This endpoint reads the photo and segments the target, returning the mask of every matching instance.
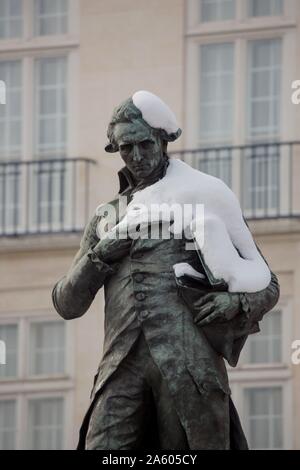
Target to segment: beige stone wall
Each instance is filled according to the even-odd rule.
[[[183,85],[183,0],[177,0],[114,0],[104,1],[94,0],[80,1],[81,8],[80,15],[81,22],[80,35],[80,92],[79,153],[97,159],[99,163],[98,179],[94,182],[93,195],[96,201],[104,201],[115,193],[117,186],[116,169],[120,168],[122,160],[116,155],[107,154],[103,151],[106,141],[107,126],[114,107],[138,90],[145,89],[164,97],[178,117],[179,122],[183,121],[182,89]]]

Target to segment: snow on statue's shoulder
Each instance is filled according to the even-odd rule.
[[[157,182],[135,193],[128,207],[129,212],[136,205],[141,204],[151,210],[151,204],[183,205],[188,204],[192,206],[192,218],[188,222],[196,240],[200,245],[201,236],[196,230],[197,225],[195,217],[197,204],[204,204],[204,242],[200,247],[205,262],[215,278],[227,281],[229,292],[257,292],[267,287],[271,279],[271,274],[269,268],[257,249],[249,229],[244,220],[238,199],[230,188],[220,179],[194,169],[180,160],[170,159],[165,176]]]

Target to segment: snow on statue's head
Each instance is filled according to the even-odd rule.
[[[162,141],[166,144],[175,140],[181,135],[181,130],[178,125],[175,115],[165,103],[157,96],[147,91],[138,91],[131,97],[120,104],[114,111],[108,127],[107,135],[110,143],[104,148],[108,153],[114,153],[119,151],[119,145],[116,138],[115,131],[116,124],[132,124],[140,127],[142,125],[154,134],[160,137]]]

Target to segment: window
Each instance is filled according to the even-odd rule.
[[[65,370],[65,326],[63,322],[59,321],[57,322],[37,322],[31,324],[30,335],[30,343],[31,347],[30,352],[30,375],[48,375],[63,374]]]
[[[0,450],[14,450],[16,446],[16,402],[13,400],[1,400],[0,403]]]
[[[18,373],[18,359],[17,361],[18,353],[18,326],[15,324],[2,324],[0,327],[0,339],[5,342],[6,348],[6,364],[0,366],[0,380],[3,379],[13,378],[17,377]]]
[[[36,136],[35,143],[35,153],[41,158],[66,158],[67,136],[67,60],[64,56],[55,58],[44,58],[36,60],[35,65],[35,107],[36,111],[35,120],[35,132]],[[63,223],[65,206],[66,174],[66,170],[64,162],[58,162],[54,164],[48,164],[38,165],[33,167],[33,178],[34,183],[32,195],[33,199],[36,203],[36,207],[33,223],[47,224],[50,219],[53,223],[59,222]]]
[[[29,437],[28,448],[34,450],[61,450],[64,446],[64,402],[62,398],[50,398],[44,399],[33,399],[29,401],[29,412],[28,435]]]
[[[200,0],[201,2],[200,6],[201,16],[201,21],[203,22],[220,21],[224,21],[229,20],[234,18],[235,14],[235,0]]]
[[[35,81],[36,137],[36,154],[42,157],[65,157],[66,147],[66,131],[67,109],[67,94],[66,90],[67,72],[67,62],[65,57],[45,58],[36,60],[35,65]]]
[[[0,380],[9,380],[13,379],[17,380],[22,377],[37,376],[41,375],[50,377],[52,376],[66,374],[66,326],[64,322],[59,320],[37,321],[22,320],[17,323],[6,323],[0,324],[0,339],[6,343],[6,365],[0,365]],[[21,363],[23,364],[19,372],[18,358],[19,354],[26,357]],[[29,355],[26,349],[19,351],[22,344],[30,344]]]
[[[219,142],[230,141],[232,137],[233,125],[233,101],[234,79],[234,48],[232,43],[224,43],[222,44],[216,44],[202,45],[200,48],[201,55],[200,64],[200,132],[201,142],[210,142],[214,144]]]
[[[0,39],[17,38],[22,37],[22,0],[0,0]]]
[[[73,384],[67,356],[69,336],[65,322],[52,317],[28,317],[23,315],[13,323],[9,319],[0,321],[7,322],[0,324],[0,339],[6,342],[7,356],[7,365],[0,365],[1,380],[0,389],[0,450],[7,449],[64,449],[70,446],[71,434],[66,434],[71,412],[69,401],[71,399]]]
[[[253,388],[245,389],[244,391],[246,418],[245,424],[249,442],[249,447],[253,449],[281,449],[283,445],[282,401],[282,391],[281,387],[272,387],[268,388]]]
[[[250,17],[275,16],[280,16],[283,12],[283,1],[281,0],[248,0],[248,4],[249,14]]]
[[[257,334],[251,335],[248,338],[243,352],[242,361],[244,363],[255,364],[274,363],[278,363],[282,362],[282,313],[280,310],[276,310],[265,315],[263,319],[260,323],[260,327],[261,331]]]
[[[281,90],[281,39],[268,39],[266,40],[260,40],[250,41],[249,45],[248,66],[248,101],[247,106],[249,110],[248,133],[249,139],[264,139],[277,137],[280,133],[280,112]]]
[[[41,35],[39,36],[58,34],[63,34],[67,33],[68,25],[68,0],[34,0],[35,26],[35,35]]]
[[[265,142],[278,139],[280,135],[281,95],[281,39],[269,39],[267,40],[257,40],[249,42],[248,57],[248,99],[247,103],[248,115],[248,138],[250,142]],[[280,202],[279,197],[279,180],[280,148],[275,145],[266,147],[260,146],[247,149],[245,153],[245,163],[244,167],[246,184],[245,209],[251,209],[256,216],[259,210],[271,216],[271,210],[278,211]]]
[[[0,133],[1,137],[0,142],[0,160],[15,159],[20,159],[22,142],[22,65],[21,61],[0,61],[0,79],[4,81],[6,85],[6,105],[0,106]]]

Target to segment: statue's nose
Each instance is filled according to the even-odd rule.
[[[133,152],[133,156],[134,160],[138,162],[141,161],[142,157],[141,153],[140,152],[139,146],[136,143],[134,146]]]

